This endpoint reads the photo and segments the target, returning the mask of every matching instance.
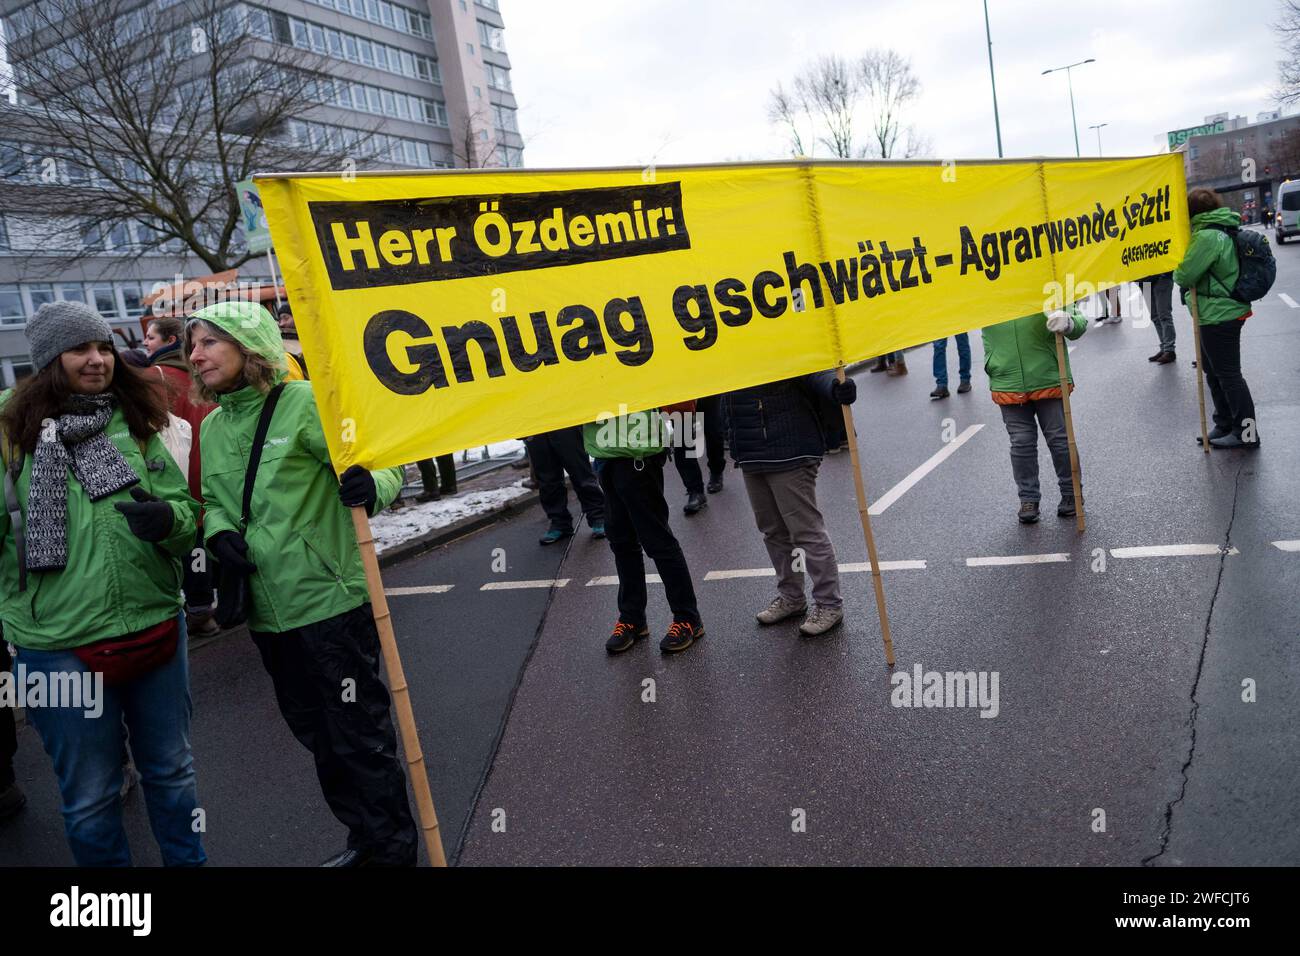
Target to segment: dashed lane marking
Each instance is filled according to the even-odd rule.
[[[959,435],[923,463],[869,507],[868,514],[874,516],[880,515],[922,479],[964,444],[985,425],[981,423],[969,426]]]
[[[880,561],[880,571],[899,570],[925,570],[927,566],[926,560],[899,560],[895,561]],[[838,565],[839,571],[844,573],[865,572],[870,572],[872,568],[870,562],[858,562],[856,563],[842,563]]]
[[[1273,546],[1285,552],[1300,552],[1300,540],[1282,540],[1272,542]]]
[[[479,591],[537,588],[564,587],[568,584],[570,579],[563,579],[530,580],[520,581],[499,581],[486,583],[480,587]]]
[[[436,585],[405,587],[397,587],[385,588],[385,594],[388,596],[400,596],[426,594],[438,594],[445,593],[451,590],[455,585]]]
[[[1141,558],[1187,556],[1216,555],[1224,554],[1235,555],[1240,553],[1236,547],[1230,547],[1225,551],[1221,546],[1213,544],[1181,544],[1172,545],[1114,548],[1110,550],[1112,556],[1118,558]]]
[[[770,567],[764,568],[721,570],[710,571],[704,576],[704,581],[756,577],[774,577],[776,573],[774,569]]]
[[[975,557],[967,558],[965,562],[968,567],[1000,566],[1049,563],[1069,563],[1072,559],[1068,553],[1048,553],[1046,554],[1035,554]]]
[[[1279,298],[1289,307],[1293,309],[1300,308],[1300,303],[1297,303],[1292,297],[1285,293],[1279,293]]]
[[[597,576],[586,583],[586,587],[597,586],[615,586],[619,584],[619,580],[617,575]],[[656,573],[647,573],[645,576],[647,584],[662,584],[662,580],[660,575]]]

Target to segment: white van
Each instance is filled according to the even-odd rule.
[[[1275,224],[1275,242],[1282,245],[1290,236],[1300,235],[1300,180],[1283,182],[1277,189]]]

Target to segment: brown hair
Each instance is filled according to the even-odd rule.
[[[184,331],[184,323],[178,318],[170,316],[161,316],[152,319],[147,325],[154,328],[162,339],[174,338],[179,340]]]
[[[242,354],[245,362],[242,374],[243,383],[253,387],[263,395],[267,394],[276,383],[281,370],[273,366],[261,355],[248,349],[235,338],[217,325],[202,320],[194,319],[185,324],[182,340],[182,348],[186,363],[192,350],[193,331],[200,327],[224,341],[234,344]],[[219,394],[207,386],[194,368],[190,366],[194,394],[203,403],[217,403]]]
[[[11,442],[27,453],[34,453],[45,420],[59,417],[73,393],[60,360],[54,360],[39,372],[23,379],[17,384],[10,399],[0,412],[0,429]],[[132,436],[144,442],[168,424],[168,412],[164,397],[144,373],[126,364],[114,348],[114,370],[106,392],[112,395],[122,412]]]
[[[1224,202],[1216,191],[1206,188],[1197,188],[1189,192],[1188,199],[1189,216],[1193,216],[1219,208],[1224,207]]]

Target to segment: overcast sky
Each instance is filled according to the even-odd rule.
[[[852,57],[871,47],[892,47],[910,58],[923,90],[908,120],[931,142],[939,159],[997,156],[982,3],[974,0],[500,0],[528,167],[680,163],[787,157],[786,139],[766,118],[768,91],[822,53]],[[1097,135],[1088,126],[1104,122],[1102,145],[1106,156],[1155,153],[1164,131],[1200,124],[1211,113],[1254,116],[1271,108],[1280,51],[1270,25],[1278,18],[1278,0],[988,0],[1004,154],[1072,156],[1074,145],[1065,72],[1042,76],[1042,70],[1093,57],[1097,61],[1072,71],[1082,155],[1097,156]]]

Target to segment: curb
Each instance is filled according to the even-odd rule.
[[[527,510],[540,501],[540,495],[534,490],[526,495],[499,506],[411,539],[385,551],[377,558],[381,570],[401,562],[418,556],[505,518],[512,517]]]

